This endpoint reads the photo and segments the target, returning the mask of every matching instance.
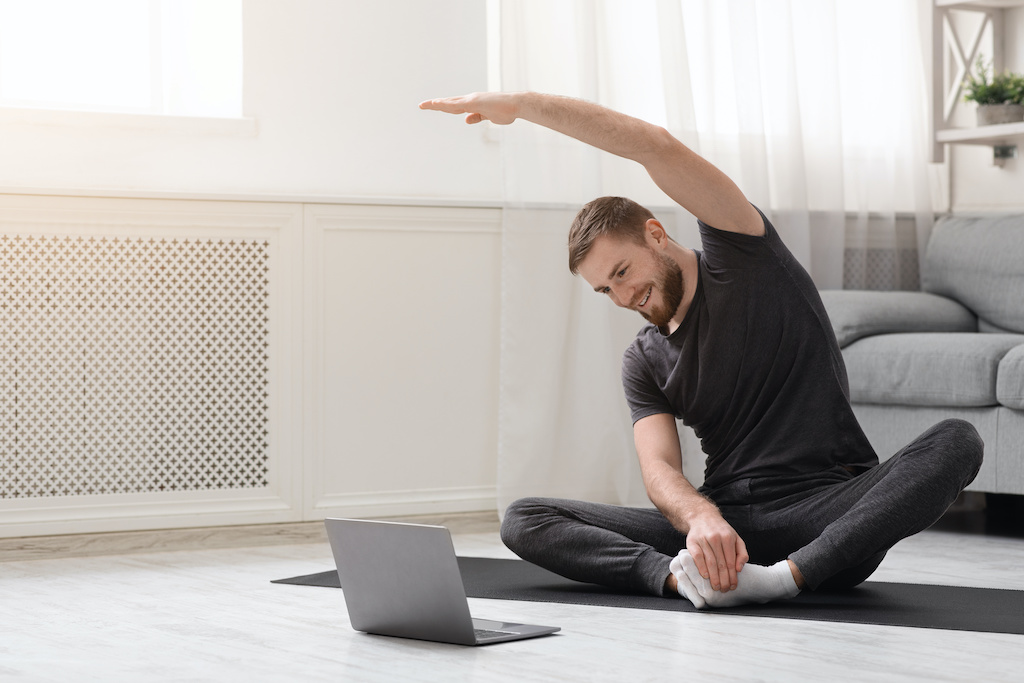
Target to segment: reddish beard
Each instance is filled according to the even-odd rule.
[[[656,275],[654,287],[660,290],[662,297],[662,302],[660,306],[652,305],[649,312],[639,311],[643,317],[656,326],[661,327],[666,327],[677,311],[682,302],[684,289],[683,274],[677,263],[667,255],[657,252],[660,262],[660,266]]]

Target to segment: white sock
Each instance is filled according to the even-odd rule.
[[[705,601],[701,596],[684,571],[681,561],[682,553],[688,552],[684,550],[679,555],[671,560],[669,569],[677,581],[677,590],[681,596],[687,599],[698,609],[703,609],[705,606]]]
[[[706,607],[730,607],[743,604],[762,603],[795,597],[800,591],[792,574],[787,560],[782,560],[770,566],[746,564],[737,577],[737,589],[725,593],[716,591],[712,588],[709,580],[702,577],[688,551],[683,549],[673,562],[678,561],[693,590],[702,598]]]

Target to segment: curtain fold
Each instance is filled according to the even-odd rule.
[[[734,179],[750,200],[765,212],[820,288],[913,288],[917,283],[916,250],[932,226],[927,162],[925,76],[917,0],[559,0],[501,0],[501,88],[508,90],[532,90],[585,98],[663,126]],[[658,191],[641,167],[533,125],[520,123],[501,129],[504,203],[498,490],[499,508],[524,495],[562,496],[623,504],[646,504],[619,374],[621,354],[644,321],[634,313],[620,310],[567,272],[566,235],[573,215],[585,201],[608,194],[628,196],[651,208],[681,244],[700,248],[694,219]],[[695,485],[703,481],[703,456],[691,431],[681,427],[685,474]]]

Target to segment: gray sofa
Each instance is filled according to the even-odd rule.
[[[948,417],[964,418],[975,425],[986,443],[984,467],[968,490],[992,493],[1024,494],[1024,215],[958,216],[943,218],[934,228],[920,265],[923,292],[828,290],[821,293],[846,361],[855,413],[882,461],[933,424]]]

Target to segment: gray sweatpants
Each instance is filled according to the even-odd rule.
[[[767,565],[789,557],[798,567],[810,589],[853,587],[866,579],[878,566],[888,549],[902,539],[925,529],[939,518],[977,474],[982,462],[983,442],[973,425],[961,420],[946,420],[931,428],[887,461],[856,475],[841,467],[807,476],[746,479],[707,494],[744,541],[752,563]],[[663,595],[670,561],[685,545],[685,537],[657,510],[546,498],[524,498],[509,505],[501,529],[502,541],[520,557],[566,577],[630,591]]]

